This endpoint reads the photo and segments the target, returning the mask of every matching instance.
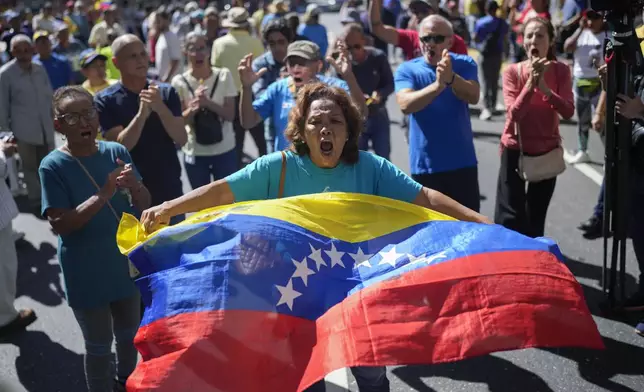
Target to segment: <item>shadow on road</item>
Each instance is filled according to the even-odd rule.
[[[478,140],[498,145],[500,142],[501,134],[498,132],[476,131],[473,131],[473,136],[475,140]]]
[[[644,348],[615,340],[607,337],[602,337],[606,348],[605,350],[592,350],[569,348],[549,349],[545,350],[557,355],[564,357],[577,362],[579,374],[583,379],[589,382],[612,392],[640,392],[641,388],[633,389],[613,381],[612,378],[618,375],[632,375],[641,376],[644,371],[642,367],[641,358],[644,358]]]
[[[63,302],[64,294],[60,279],[60,268],[58,264],[49,263],[56,254],[56,248],[52,245],[45,242],[41,243],[39,248],[34,247],[32,243],[25,240],[17,241],[18,264],[17,293],[17,297],[23,296],[27,296],[47,306],[55,306],[59,305]]]
[[[493,356],[484,356],[456,362],[426,366],[409,366],[397,368],[392,371],[414,391],[425,392],[438,392],[424,383],[421,378],[442,377],[462,381],[477,383],[485,383],[488,387],[490,392],[554,392],[543,379],[533,373],[518,366],[507,360]]]
[[[15,362],[16,371],[21,384],[28,392],[81,392],[86,390],[83,371],[83,356],[72,351],[53,341],[43,331],[27,331],[4,342],[17,346],[20,352]]]

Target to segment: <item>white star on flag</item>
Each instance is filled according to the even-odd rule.
[[[354,260],[355,262],[355,266],[358,267],[362,266],[365,267],[372,267],[369,261],[369,259],[374,255],[372,254],[365,254],[359,246],[357,253],[348,253]]]
[[[308,257],[316,263],[317,270],[320,271],[322,265],[327,266],[326,262],[323,260],[322,255],[322,249],[317,249],[312,246],[312,244],[309,244],[312,252]]]
[[[329,250],[325,251],[328,256],[330,257],[331,261],[331,267],[332,269],[335,265],[339,265],[345,268],[345,264],[344,266],[342,259],[341,261],[342,256],[347,252],[341,252],[337,251],[334,244],[332,242],[332,246],[331,250]]]
[[[308,276],[315,274],[315,272],[309,268],[307,262],[305,257],[301,262],[299,262],[293,258],[292,261],[297,268],[293,274],[291,279],[297,278],[301,278],[305,286],[309,285],[308,284]]]
[[[426,254],[423,254],[419,256],[414,256],[410,254],[408,254],[409,262],[410,266],[412,264],[420,263],[426,260],[425,259]]]
[[[426,260],[427,264],[431,264],[435,260],[447,258],[447,256],[446,251],[442,251],[442,252],[435,254],[426,258]]]
[[[405,254],[397,253],[395,250],[395,246],[388,251],[384,253],[380,252],[382,256],[382,260],[380,261],[379,265],[388,264],[395,268],[396,264],[396,262],[400,257],[404,255]]]
[[[293,310],[293,303],[294,299],[302,295],[302,294],[294,290],[292,286],[292,280],[289,280],[286,286],[275,285],[279,292],[280,292],[281,296],[277,305],[278,306],[284,304],[288,306],[291,311]]]

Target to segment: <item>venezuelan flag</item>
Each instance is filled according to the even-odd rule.
[[[603,348],[601,337],[584,301],[582,289],[563,262],[557,246],[549,240],[534,240],[499,226],[459,222],[441,214],[406,203],[368,195],[331,193],[223,206],[201,212],[182,223],[146,236],[134,217],[124,216],[118,232],[118,244],[141,273],[137,281],[147,307],[135,343],[143,359],[128,381],[128,391],[301,391],[335,369],[360,365],[427,364],[458,360],[497,351],[533,347],[573,346]]]

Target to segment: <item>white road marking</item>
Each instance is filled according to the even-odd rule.
[[[349,392],[348,368],[343,368],[337,370],[330,373],[325,377],[326,387],[327,392]]]
[[[574,156],[568,152],[564,146],[564,160],[569,164],[591,180],[598,185],[601,186],[603,179],[603,174],[598,171],[590,165],[586,163],[570,164]]]

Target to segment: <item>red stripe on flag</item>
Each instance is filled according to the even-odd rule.
[[[585,303],[581,287],[567,268],[548,252],[514,251],[480,254],[418,269],[359,291],[331,309],[315,322],[280,314],[237,310],[189,313],[162,319],[141,328],[137,335],[136,344],[145,359],[128,381],[128,391],[169,391],[186,390],[240,392],[302,390],[337,368],[362,365],[427,364],[459,360],[498,351],[532,347],[577,346],[591,348],[603,348],[601,337]]]

